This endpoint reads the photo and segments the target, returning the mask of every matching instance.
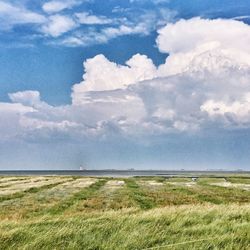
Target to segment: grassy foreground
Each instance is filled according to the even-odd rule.
[[[0,249],[250,249],[250,199],[249,178],[232,177],[222,178],[203,178],[193,181],[189,178],[132,178],[123,179],[71,177],[41,177],[35,180],[33,179],[38,177],[8,177],[0,178]]]

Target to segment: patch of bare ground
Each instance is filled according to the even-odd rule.
[[[123,186],[124,186],[125,182],[122,180],[111,180],[107,182],[104,187],[106,189],[117,189]]]
[[[1,189],[5,188],[9,187],[8,188],[14,185],[18,185],[21,184],[37,182],[47,180],[48,178],[43,177],[39,177],[35,178],[34,177],[30,178],[26,178],[22,179],[23,178],[17,178],[5,181],[5,182],[0,183],[0,187]]]
[[[160,187],[164,185],[162,184],[164,183],[153,180],[146,180],[144,181],[139,181],[140,184],[145,186],[156,187]]]
[[[232,188],[237,188],[242,189],[248,191],[250,191],[250,184],[235,183],[227,182],[216,182],[214,183],[210,183],[210,185],[225,187]]]
[[[168,182],[168,184],[179,186],[190,187],[196,186],[196,182]]]
[[[80,188],[84,188],[89,186],[95,183],[97,180],[93,178],[79,178],[81,179],[77,179],[74,181],[67,182],[63,183],[59,186],[57,188],[63,187],[64,188],[77,188],[75,189]]]
[[[28,177],[1,177],[0,180],[0,185],[2,185],[4,183],[8,183],[14,181],[26,180],[30,178]]]
[[[53,177],[55,178],[39,177],[34,177],[36,178],[31,178],[28,182],[16,183],[10,186],[7,186],[0,189],[0,195],[8,195],[13,194],[19,192],[25,191],[31,188],[38,188],[47,185],[54,184],[58,183],[62,181],[62,178],[57,177],[59,178]]]

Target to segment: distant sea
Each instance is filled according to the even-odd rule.
[[[250,174],[250,171],[213,171],[188,171],[182,170],[178,171],[164,170],[54,170],[19,170],[21,171],[15,170],[17,171],[0,171],[0,176],[16,176],[39,175],[44,175],[48,176],[55,175],[62,175],[85,176],[96,176],[119,177],[142,176],[164,176],[169,177],[180,176],[191,176],[193,177],[203,175],[214,176],[218,177],[223,176],[230,174]]]

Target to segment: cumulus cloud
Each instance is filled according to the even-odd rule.
[[[153,78],[156,72],[156,68],[151,60],[144,55],[136,54],[130,59],[126,62],[126,66],[121,65],[111,62],[106,58],[102,55],[98,55],[91,59],[89,59],[84,63],[85,73],[83,77],[84,81],[79,84],[74,85],[73,90],[72,96],[72,100],[73,104],[80,104],[86,101],[86,93],[90,91],[103,91],[119,89],[125,89],[128,85],[144,80]]]
[[[181,73],[186,70],[198,70],[202,67],[214,72],[228,66],[237,67],[248,67],[250,64],[250,47],[249,49],[250,36],[249,25],[233,20],[219,19],[211,20],[198,18],[194,18],[189,20],[181,20],[173,24],[169,24],[158,31],[159,35],[157,39],[157,44],[160,51],[170,54],[162,68],[162,74],[174,74]]]
[[[157,67],[153,63],[151,59],[144,55],[137,54],[131,57],[123,66],[112,62],[102,55],[98,55],[85,61],[83,81],[73,86],[72,91],[72,105],[54,107],[42,102],[39,93],[35,91],[26,91],[8,95],[13,103],[7,104],[8,109],[19,109],[24,111],[15,113],[15,118],[19,125],[20,134],[40,136],[53,135],[59,133],[72,136],[77,140],[84,137],[107,137],[114,134],[119,136],[135,138],[158,134],[195,133],[211,128],[229,129],[250,128],[250,81],[250,50],[248,45],[250,37],[250,27],[242,22],[231,20],[210,20],[196,18],[189,20],[184,20],[168,25],[159,31],[157,45],[162,52],[170,53],[165,63]]]
[[[159,35],[157,39],[158,49],[163,52],[173,53],[177,53],[190,51],[202,45],[217,41],[217,47],[221,46],[225,48],[234,48],[243,49],[249,52],[250,50],[248,45],[249,39],[249,26],[243,23],[234,20],[222,19],[215,19],[213,20],[197,18],[193,18],[188,20],[181,20],[176,23],[169,24],[163,28],[158,31]],[[187,38],[184,42],[183,38]]]
[[[143,104],[143,120],[133,118],[133,126],[139,122],[142,128],[156,127],[162,132],[178,130],[183,131],[189,131],[201,129],[213,120],[219,126],[240,127],[248,121],[247,117],[249,112],[248,103],[245,93],[249,92],[250,63],[248,42],[250,29],[248,25],[237,21],[229,20],[205,20],[198,18],[188,20],[182,20],[176,23],[168,25],[159,31],[157,42],[158,46],[161,51],[169,53],[165,63],[156,68],[150,59],[144,56],[136,55],[127,62],[127,66],[116,65],[100,55],[88,60],[84,64],[85,72],[82,83],[73,86],[72,101],[74,105],[98,102],[112,105],[123,101],[124,97],[116,99],[114,90],[129,91],[129,98],[140,100]],[[126,118],[121,124],[116,125],[127,129]],[[240,37],[240,42],[228,30],[232,31]]]
[[[23,128],[20,124],[20,118],[24,116],[25,116],[25,114],[31,113],[35,111],[32,107],[28,107],[23,105],[19,103],[5,103],[1,102],[0,105],[0,135],[1,139],[0,141],[3,142],[15,139],[20,139],[23,133]]]
[[[40,103],[41,103],[40,97],[40,93],[37,91],[21,91],[23,92],[10,93],[9,96],[10,100],[15,103],[19,103],[28,106],[34,106]]]
[[[33,112],[35,110],[31,107],[25,106],[20,103],[14,103],[16,104],[8,103],[2,103],[4,102],[0,103],[0,112],[3,114],[15,113],[16,114],[24,114],[29,112]]]

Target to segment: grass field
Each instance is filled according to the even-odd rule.
[[[250,179],[245,176],[227,176],[223,178],[201,177],[196,180],[189,178],[140,177],[122,178],[103,178],[72,176],[39,176],[28,177],[0,177],[0,249],[111,249],[250,249]]]

